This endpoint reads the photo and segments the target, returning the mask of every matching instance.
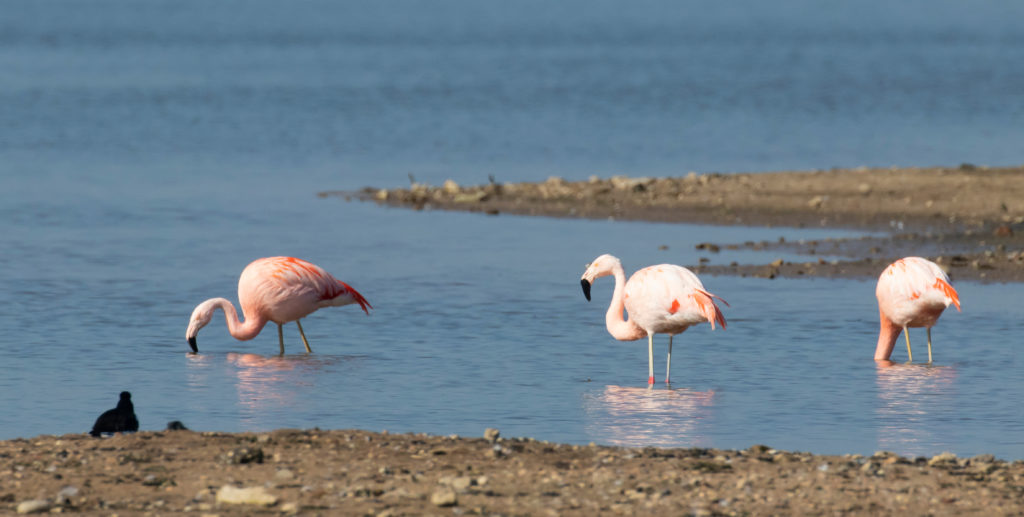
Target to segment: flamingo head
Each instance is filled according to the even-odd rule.
[[[586,266],[586,269],[581,279],[581,285],[585,296],[588,301],[591,301],[590,291],[592,283],[598,278],[605,276],[612,275],[617,268],[621,270],[621,263],[618,258],[608,254],[603,254]]]
[[[197,342],[196,337],[200,329],[206,326],[211,321],[214,311],[218,307],[214,300],[207,300],[197,306],[191,315],[186,333],[186,337],[189,345],[194,353],[198,353]]]

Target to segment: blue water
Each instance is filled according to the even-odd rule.
[[[643,445],[745,447],[755,443],[817,452],[988,453],[1024,459],[1024,419],[1016,405],[1024,389],[1024,369],[1015,342],[1022,318],[1017,285],[957,284],[965,312],[948,312],[934,331],[936,364],[878,368],[871,359],[878,329],[872,281],[705,278],[707,288],[729,301],[727,331],[693,328],[675,341],[672,388],[646,389],[646,346],[613,341],[602,325],[612,281],[600,280],[588,304],[577,286],[584,264],[605,251],[619,255],[628,271],[657,262],[697,263],[696,243],[834,237],[842,232],[562,220],[398,210],[315,196],[321,190],[404,185],[410,172],[419,181],[517,181],[619,174],[650,175],[860,166],[1023,163],[1024,7],[1004,2],[862,2],[844,7],[807,2],[484,2],[109,2],[14,2],[0,22],[0,307],[0,438],[85,431],[123,388],[132,391],[143,429],[159,429],[174,418],[200,430],[259,430],[283,427],[357,428],[479,435],[485,427],[549,440]],[[281,254],[306,257],[359,289],[377,309],[368,317],[352,307],[319,311],[303,324],[315,353],[306,357],[294,325],[286,327],[287,356],[278,359],[274,327],[249,342],[235,342],[218,319],[199,334],[200,356],[188,355],[183,333],[193,306],[211,296],[234,298],[238,273],[253,258]],[[785,255],[723,250],[714,262],[761,262]],[[665,338],[656,347],[656,375],[663,378]],[[915,332],[915,351],[924,354],[924,332]]]

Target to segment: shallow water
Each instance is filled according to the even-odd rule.
[[[0,409],[0,438],[85,431],[123,388],[132,391],[142,429],[159,429],[175,418],[196,429],[233,431],[312,426],[480,435],[484,428],[572,443],[736,447],[758,443],[817,452],[987,453],[1024,459],[1024,419],[1015,404],[1024,388],[1020,355],[1012,342],[1020,327],[1019,286],[958,283],[964,313],[948,312],[934,331],[936,364],[878,368],[871,359],[878,329],[872,281],[706,277],[706,288],[729,301],[727,331],[694,328],[675,339],[672,388],[663,386],[665,337],[656,344],[658,386],[647,391],[645,345],[613,341],[602,326],[612,280],[597,281],[589,304],[578,287],[584,264],[605,251],[620,256],[628,272],[653,263],[758,262],[798,256],[747,251],[697,252],[694,243],[839,236],[839,231],[736,228],[403,211],[315,196],[316,191],[404,183],[410,171],[420,180],[511,181],[624,173],[643,175],[855,165],[1021,162],[1019,67],[1023,37],[1008,4],[986,2],[963,13],[952,1],[914,12],[868,3],[863,11],[834,14],[794,1],[736,11],[716,3],[643,3],[623,14],[611,4],[536,4],[534,10],[455,2],[402,2],[398,11],[308,1],[282,17],[279,4],[176,2],[109,2],[100,9],[73,2],[25,3],[0,21],[0,62],[9,73],[0,90],[0,307]],[[309,258],[360,290],[376,308],[369,317],[351,307],[318,311],[303,324],[315,354],[305,355],[294,325],[286,327],[287,356],[279,359],[272,326],[251,342],[235,342],[218,319],[199,334],[200,356],[186,354],[185,329],[192,307],[209,296],[235,297],[238,273],[253,258],[281,254]],[[924,355],[924,334],[917,331],[914,350]]]

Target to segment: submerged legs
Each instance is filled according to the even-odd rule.
[[[280,355],[283,356],[285,352],[284,351],[283,333],[283,329],[281,324],[278,324],[279,345],[280,347]]]
[[[311,349],[309,345],[308,341],[304,333],[303,329],[299,320],[295,320],[298,327],[307,353],[311,353]]]

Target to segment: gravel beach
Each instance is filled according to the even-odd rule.
[[[546,443],[530,439],[502,437],[497,430],[485,430],[482,437],[447,437],[348,430],[282,430],[266,433],[226,433],[181,431],[147,432],[96,439],[86,435],[44,436],[0,442],[0,508],[9,513],[84,513],[100,515],[166,515],[184,513],[202,515],[300,514],[305,515],[994,515],[1019,515],[1024,509],[1024,461],[1006,462],[987,455],[964,459],[946,453],[929,458],[906,458],[882,451],[870,456],[830,456],[780,451],[759,445],[744,450],[627,448]]]

